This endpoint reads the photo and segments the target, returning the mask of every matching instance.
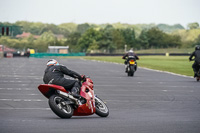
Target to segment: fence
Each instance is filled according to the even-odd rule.
[[[190,54],[188,53],[139,53],[136,55],[141,56],[190,56]],[[98,53],[94,53],[92,54],[86,54],[86,56],[122,56],[125,54],[110,54]]]
[[[40,58],[52,56],[84,56],[87,54],[83,53],[70,53],[66,54],[54,53],[34,53],[36,54],[31,54],[30,57]]]

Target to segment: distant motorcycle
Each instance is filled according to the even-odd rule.
[[[197,75],[196,77],[196,81],[200,81],[200,64],[199,62]],[[190,60],[193,61],[194,61],[194,59]]]
[[[200,68],[197,74],[196,80],[199,81],[200,79]]]
[[[136,58],[133,56],[129,56],[127,60],[127,63],[126,72],[128,76],[134,76],[134,72],[135,73],[137,69],[137,65]]]
[[[69,94],[71,93],[67,91],[61,86],[50,84],[42,84],[38,86],[38,88],[43,95],[47,98],[49,99],[49,105],[51,109],[55,114],[61,118],[70,118],[73,116],[82,116],[91,115],[95,113],[100,116],[102,117],[106,117],[109,115],[109,111],[107,105],[98,97],[94,95],[93,85],[93,81],[88,77],[82,82],[82,86],[80,90],[80,94],[81,98],[79,99],[76,98]]]

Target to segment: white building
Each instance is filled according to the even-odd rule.
[[[48,46],[48,52],[51,53],[60,53],[67,54],[68,52],[69,46]]]

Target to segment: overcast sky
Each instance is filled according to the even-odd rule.
[[[179,23],[186,27],[188,23],[194,22],[198,22],[200,25],[200,0],[0,0],[0,22],[9,22],[14,23],[14,22],[23,20],[28,21],[59,24],[64,23],[73,22],[78,24],[87,22],[88,23],[94,23],[98,24],[107,23],[115,23],[117,22],[133,24],[137,24],[141,23],[146,24],[154,23],[156,24],[163,23],[171,25]]]

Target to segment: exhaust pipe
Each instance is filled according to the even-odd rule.
[[[58,90],[57,89],[58,94],[59,94],[70,99],[76,103],[78,106],[79,104],[79,100],[75,98],[71,95],[62,91]]]

